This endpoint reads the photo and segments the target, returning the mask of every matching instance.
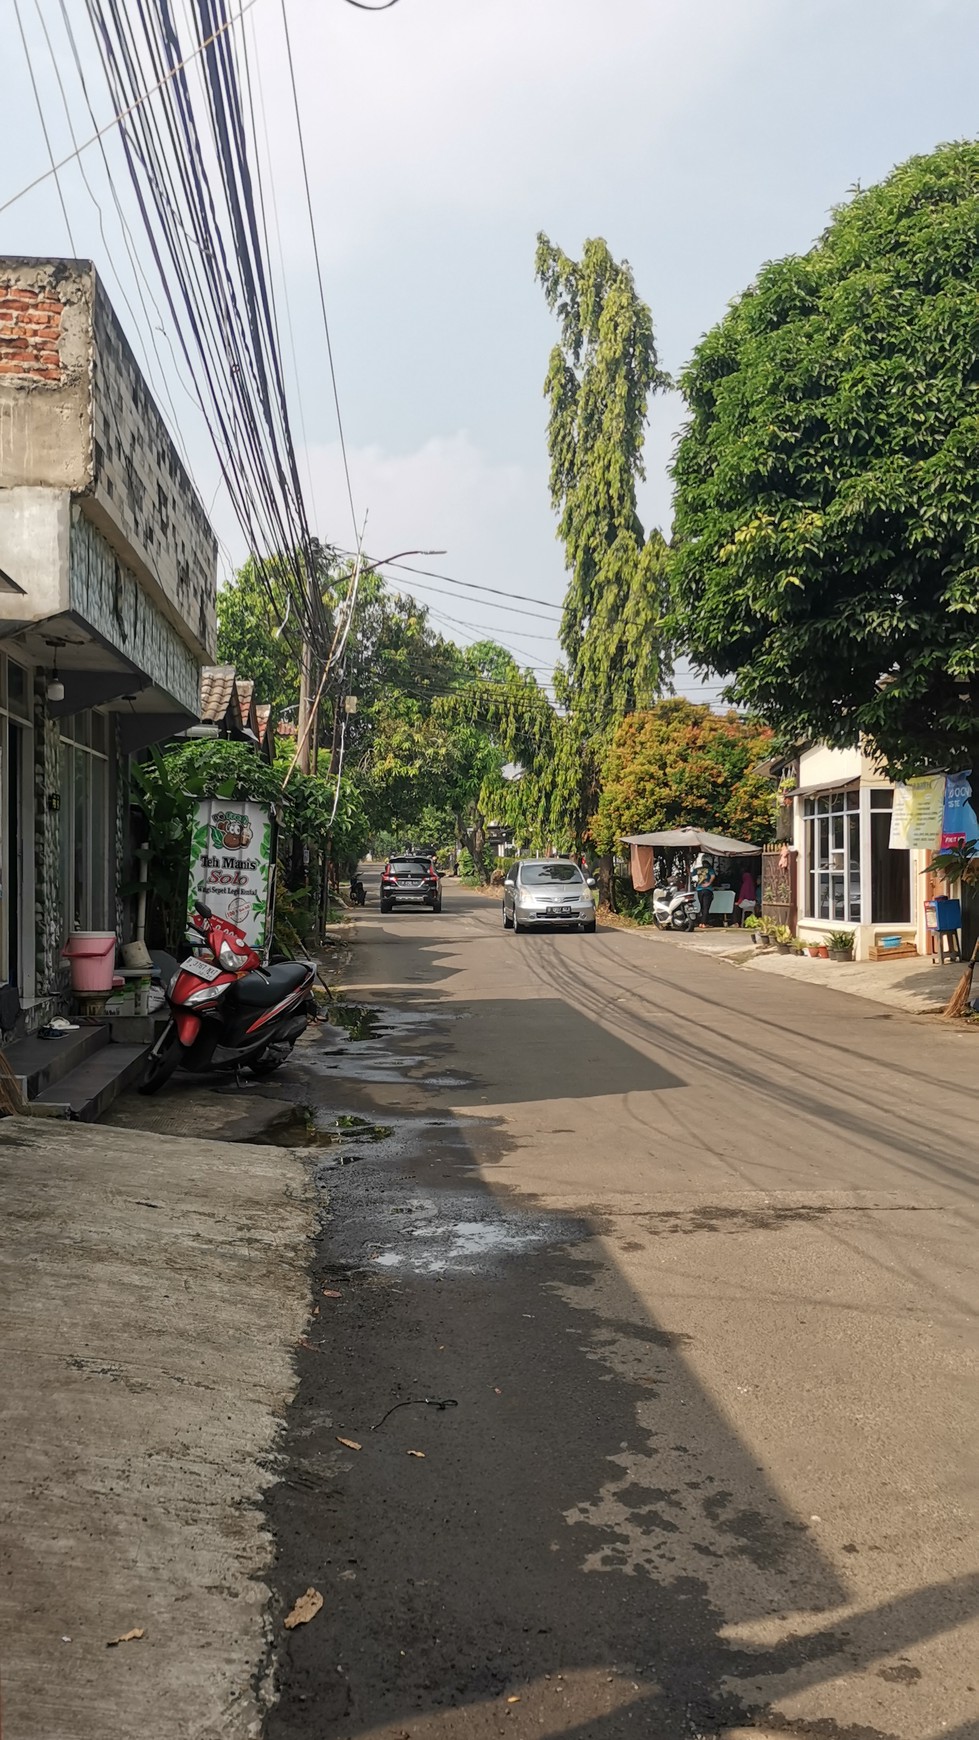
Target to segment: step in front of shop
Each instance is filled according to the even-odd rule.
[[[16,1079],[23,1098],[32,1101],[110,1043],[109,1029],[102,1025],[85,1025],[47,1040],[32,1034],[7,1046],[4,1051],[5,1060]]]
[[[34,1034],[5,1048],[4,1057],[32,1113],[94,1123],[116,1098],[138,1079],[148,1047],[147,1039],[140,1035],[141,1043],[113,1043],[108,1025],[86,1025],[45,1041]]]
[[[54,1084],[37,1095],[30,1108],[36,1113],[88,1122],[96,1122],[121,1093],[136,1083],[143,1069],[147,1046],[110,1043],[101,1048]]]

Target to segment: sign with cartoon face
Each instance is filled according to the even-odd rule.
[[[211,818],[211,843],[214,848],[220,850],[243,850],[249,846],[253,837],[253,828],[246,810],[238,809],[217,811]]]
[[[188,910],[192,913],[195,900],[201,900],[217,915],[240,927],[253,947],[261,953],[269,944],[271,918],[269,907],[271,875],[272,825],[270,807],[253,802],[212,798],[200,801],[192,834]]]

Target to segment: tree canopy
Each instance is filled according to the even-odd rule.
[[[874,740],[893,777],[973,761],[979,732],[979,144],[965,141],[913,159],[839,209],[812,251],[768,265],[699,346],[681,381],[690,414],[676,455],[673,587],[678,634],[700,667],[734,675],[733,693],[770,721],[783,741],[818,738],[843,747],[864,734]]]
[[[705,828],[762,845],[772,838],[774,827],[772,780],[751,771],[772,749],[771,731],[732,712],[720,717],[705,706],[676,698],[662,701],[652,708],[628,716],[618,727],[606,758],[604,783],[592,834],[602,852],[616,851],[621,835],[686,825]]]
[[[561,336],[551,353],[545,388],[549,409],[550,489],[569,574],[560,639],[567,662],[565,699],[585,738],[609,729],[626,713],[655,699],[669,670],[663,622],[667,597],[665,544],[658,530],[646,537],[637,512],[636,484],[644,475],[642,454],[649,396],[670,383],[659,367],[650,310],[637,294],[629,265],[614,261],[604,239],[587,240],[580,261],[571,260],[542,233],[538,238],[536,269],[549,308],[557,317]]]
[[[217,594],[217,648],[220,661],[235,665],[240,675],[254,679],[258,699],[271,704],[276,714],[298,703],[302,625],[293,604],[298,558],[288,559],[279,555],[264,559],[251,556]],[[336,569],[332,550],[314,542],[315,579],[322,608],[321,630],[328,643],[333,627],[334,594],[337,588],[345,589],[347,574]]]

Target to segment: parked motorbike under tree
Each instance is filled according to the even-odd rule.
[[[657,886],[653,891],[652,909],[654,921],[659,928],[689,931],[695,929],[699,919],[699,903],[695,892],[670,884]]]
[[[246,1066],[255,1077],[267,1076],[284,1063],[315,1012],[312,988],[316,968],[309,962],[286,962],[265,967],[239,927],[216,915],[201,901],[195,901],[193,945],[200,951],[182,962],[165,992],[172,1017],[149,1052],[139,1091],[144,1094],[156,1093],[179,1067],[193,1074],[236,1073]]]

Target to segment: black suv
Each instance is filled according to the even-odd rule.
[[[419,856],[392,858],[386,863],[382,872],[380,887],[380,909],[382,913],[391,913],[396,903],[409,902],[422,903],[436,913],[441,911],[441,887],[438,875],[430,858]]]

